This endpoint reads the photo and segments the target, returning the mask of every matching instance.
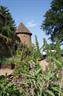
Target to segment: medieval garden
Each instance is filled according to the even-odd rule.
[[[43,22],[40,27],[42,31],[42,29],[46,31],[46,35],[50,35],[51,44],[50,42],[49,44],[46,39],[47,38],[43,38],[43,43],[40,47],[38,40],[38,38],[35,34],[35,43],[32,43],[32,33],[26,26],[23,22],[19,23],[18,27],[16,27],[16,25],[11,13],[7,7],[5,6],[1,6],[0,4],[0,96],[63,96],[63,48],[60,47],[63,45],[63,0],[52,0],[51,7],[45,14],[45,18]]]

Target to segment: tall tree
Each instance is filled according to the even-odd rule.
[[[63,40],[63,0],[53,0],[51,3],[50,9],[45,13],[45,20],[44,20],[42,25],[41,28],[43,28],[47,35],[49,35],[51,40],[53,41],[58,40],[60,40],[61,43]]]
[[[15,40],[15,29],[16,27],[15,27],[15,21],[13,19],[11,15],[11,14],[7,7],[4,7],[4,6],[0,6],[0,48],[1,50],[0,50],[0,55],[3,54],[3,57],[4,55],[7,55],[8,52],[12,55],[12,53],[14,49],[14,46],[16,42],[16,40]],[[8,50],[6,51],[6,50]],[[4,50],[3,49],[4,49]],[[3,50],[3,51],[2,51]],[[6,54],[5,53],[6,53]]]
[[[0,27],[0,34],[7,36],[7,37],[12,37],[15,31],[15,21],[13,19],[10,12],[9,12],[8,8],[3,6],[0,6],[0,16],[3,17],[4,20],[3,20],[0,18],[0,21],[5,24],[4,25],[0,25],[1,27]],[[2,20],[2,21],[1,20]]]

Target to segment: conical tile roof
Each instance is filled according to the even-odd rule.
[[[32,34],[26,27],[23,23],[20,23],[16,30],[16,34],[28,34],[32,35]]]

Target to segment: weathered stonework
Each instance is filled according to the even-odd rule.
[[[17,29],[16,28],[16,33],[18,37],[19,37],[22,44],[25,45],[30,48],[32,46],[31,37],[32,33],[30,33],[28,29],[25,27],[23,23],[20,23]]]

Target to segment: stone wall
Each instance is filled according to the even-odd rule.
[[[27,34],[17,34],[18,38],[19,37],[22,44],[25,45],[30,48],[32,46],[31,39],[31,35]]]

